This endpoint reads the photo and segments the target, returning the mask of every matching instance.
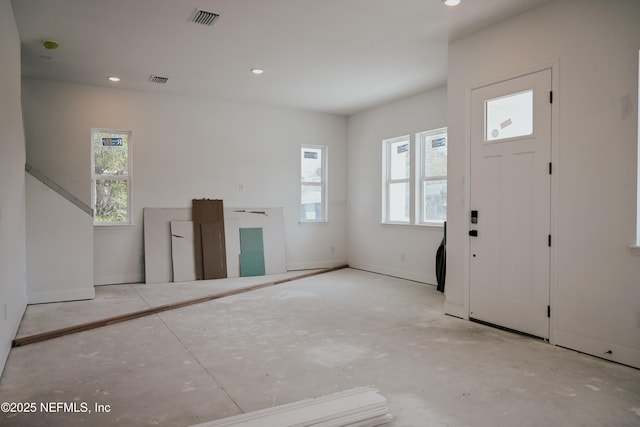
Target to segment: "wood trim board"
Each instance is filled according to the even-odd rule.
[[[192,213],[194,244],[196,277],[200,280],[207,279],[218,279],[227,277],[226,264],[224,218],[223,200],[217,199],[213,200],[207,199],[192,199]]]
[[[130,313],[59,329],[14,339],[12,343],[12,347],[18,347],[60,337],[105,326],[139,318],[146,316],[205,302],[264,288],[325,273],[349,267],[346,265],[315,271],[287,278],[262,283],[232,290],[217,293],[197,298],[150,308]]]

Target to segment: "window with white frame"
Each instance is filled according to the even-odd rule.
[[[414,139],[409,135],[383,140],[383,193],[382,222],[386,224],[400,224],[441,225],[446,219],[447,189],[447,128],[442,128],[416,134]]]
[[[435,223],[440,223],[446,221],[447,217],[447,128],[441,129],[420,133],[416,136],[419,146],[420,155],[418,160],[420,174],[419,199],[422,203],[419,217],[422,224]]]
[[[125,131],[102,129],[92,129],[92,206],[94,210],[94,225],[123,225],[131,223],[131,177],[130,148],[131,132]]]
[[[383,222],[405,224],[411,223],[411,145],[410,136],[403,136],[383,141],[383,175],[384,179],[383,188]]]
[[[301,206],[300,214],[301,222],[327,222],[327,146],[303,145],[301,148]]]

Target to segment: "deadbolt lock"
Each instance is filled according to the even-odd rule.
[[[478,222],[478,211],[476,210],[472,210],[471,213],[471,218],[470,222],[473,224],[477,224]]]

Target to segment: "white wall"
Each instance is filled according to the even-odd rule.
[[[32,176],[26,173],[26,250],[28,262],[27,267],[27,292],[29,304],[86,299],[91,299],[95,297],[93,274],[93,218],[88,214]]]
[[[446,116],[447,92],[445,86],[350,116],[348,124],[348,240],[349,244],[348,255],[349,266],[436,285],[435,266],[435,255],[443,236],[443,227],[381,225],[382,189],[382,140],[404,135],[414,135],[418,132],[444,127],[447,123]]]
[[[329,266],[346,262],[346,118],[274,107],[259,106],[203,99],[25,79],[22,84],[27,146],[27,159],[30,164],[85,203],[90,204],[90,131],[92,127],[132,130],[132,169],[133,226],[113,229],[96,229],[94,236],[94,271],[96,284],[135,282],[144,280],[142,214],[143,207],[189,207],[193,198],[223,198],[225,207],[263,206],[284,208],[287,263],[289,269]],[[300,161],[300,144],[329,145],[329,224],[312,226],[299,225]]]
[[[0,66],[0,161],[0,374],[3,369],[14,337],[26,306],[25,192],[24,170],[25,164],[25,147],[20,100],[20,43],[10,0],[0,0]]]
[[[558,0],[450,44],[448,92],[449,140],[449,219],[446,312],[463,317],[468,317],[468,226],[469,196],[467,187],[469,166],[467,97],[471,88],[517,74],[545,64],[557,63],[553,76],[555,120],[553,124],[552,227],[553,240],[551,289],[552,321],[551,341],[557,344],[635,366],[640,368],[640,258],[632,254],[630,248],[635,236],[638,82],[638,51],[640,44],[640,1]]]

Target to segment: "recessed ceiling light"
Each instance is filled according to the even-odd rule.
[[[460,4],[461,2],[461,0],[442,0],[442,3],[447,6],[456,6]]]
[[[109,76],[108,79],[109,80],[112,82],[119,82],[120,80],[120,78],[115,76]]]
[[[264,70],[259,68],[252,68],[251,71],[253,74],[259,75],[264,73]]]

